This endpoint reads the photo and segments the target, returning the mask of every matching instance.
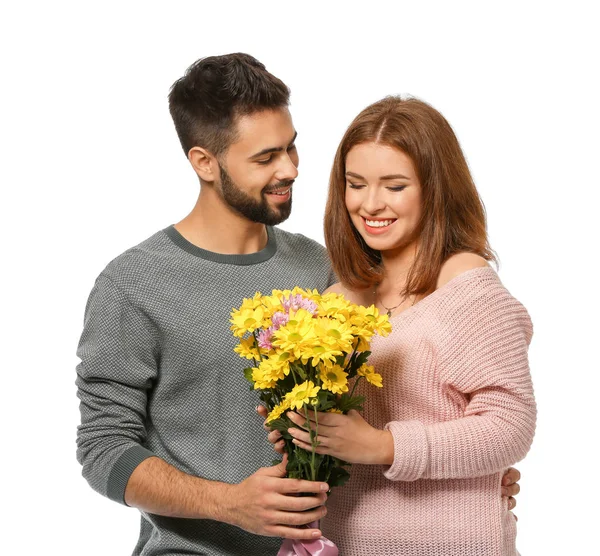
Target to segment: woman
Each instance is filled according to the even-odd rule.
[[[340,283],[330,289],[361,305],[375,305],[389,315],[394,330],[388,338],[374,338],[370,362],[383,377],[384,388],[368,392],[363,416],[354,411],[347,415],[319,414],[319,451],[353,463],[350,481],[331,495],[322,532],[339,546],[342,555],[515,555],[516,523],[500,488],[505,469],[525,456],[533,440],[536,410],[526,354],[532,333],[531,321],[524,307],[508,293],[488,263],[496,260],[487,240],[484,210],[457,139],[443,116],[423,101],[390,97],[369,106],[350,125],[337,151],[331,176],[325,223],[326,243]],[[310,449],[308,433],[303,428],[304,418],[294,413],[288,414],[298,427],[289,430],[297,445]]]

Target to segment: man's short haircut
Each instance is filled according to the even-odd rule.
[[[169,108],[184,152],[187,156],[190,149],[196,146],[204,148],[216,156],[223,154],[236,137],[235,118],[269,109],[288,107],[290,91],[283,82],[268,72],[263,64],[250,55],[242,53],[234,53],[226,55],[206,57],[198,60],[187,69],[184,76],[176,81],[171,88],[169,96]]]

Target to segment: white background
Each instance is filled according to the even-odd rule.
[[[95,278],[112,257],[186,215],[196,200],[198,183],[181,151],[167,110],[168,87],[199,57],[242,50],[254,55],[292,88],[292,112],[299,136],[301,171],[294,194],[294,213],[282,227],[322,240],[322,220],[329,168],[342,132],[360,109],[387,94],[410,93],[431,103],[444,114],[456,130],[488,211],[491,241],[501,258],[500,277],[531,313],[536,331],[529,354],[540,415],[533,450],[518,466],[523,473],[522,492],[518,499],[518,547],[524,556],[598,554],[597,408],[600,404],[597,269],[599,109],[597,20],[589,2],[369,2],[22,2],[1,12],[2,99],[0,103],[2,226],[2,419],[4,544],[13,541],[11,554],[129,554],[138,536],[138,513],[93,493],[82,478],[75,457],[75,431],[79,416],[74,384],[77,346],[86,299]]]

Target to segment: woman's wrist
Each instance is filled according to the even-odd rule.
[[[372,463],[390,466],[392,465],[394,458],[394,442],[392,433],[388,430],[379,430],[378,441],[378,450],[375,451],[377,460]]]

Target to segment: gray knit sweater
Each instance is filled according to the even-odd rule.
[[[222,255],[202,250],[186,240],[171,226],[114,259],[99,276],[87,302],[84,328],[78,351],[77,384],[81,415],[77,439],[77,458],[83,466],[83,475],[95,490],[123,504],[126,484],[136,466],[153,454],[191,475],[236,484],[275,458],[255,411],[258,400],[241,373],[245,363],[233,350],[236,342],[229,329],[230,310],[258,291],[265,292],[297,286],[323,290],[335,280],[324,248],[307,237],[268,227],[269,242],[262,251],[248,255]],[[140,536],[133,555],[276,555],[281,540],[252,535],[238,528],[214,521],[171,518],[143,513]]]

